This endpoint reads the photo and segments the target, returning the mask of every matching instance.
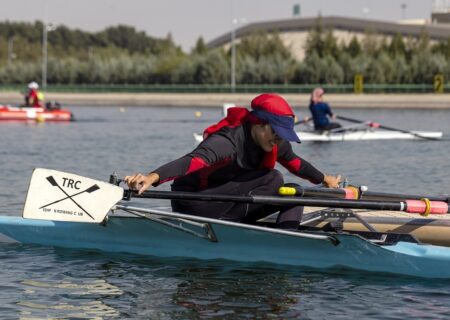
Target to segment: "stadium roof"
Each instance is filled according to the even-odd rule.
[[[351,32],[364,33],[369,31],[384,35],[391,36],[398,34],[405,36],[419,37],[425,30],[431,39],[440,41],[450,39],[450,25],[440,24],[403,24],[394,22],[390,22],[362,19],[331,16],[326,17],[300,18],[271,21],[252,23],[236,29],[236,38],[238,38],[259,31],[286,33],[291,32],[307,32],[316,26],[320,18],[321,23],[325,29],[343,30]],[[207,43],[208,48],[213,48],[223,46],[232,40],[229,32],[212,40]]]

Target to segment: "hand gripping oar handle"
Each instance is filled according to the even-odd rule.
[[[264,204],[276,205],[326,207],[357,209],[384,210],[426,214],[430,213],[439,214],[443,214],[448,213],[448,204],[444,202],[437,202],[429,201],[426,203],[420,200],[394,201],[382,201],[335,199],[306,198],[271,196],[241,195],[210,194],[187,192],[155,191],[146,191],[139,196],[135,191],[126,190],[124,199],[128,200],[132,197],[141,198],[166,199],[175,200],[192,200],[203,201],[226,202]]]
[[[307,118],[309,119],[305,119],[297,121],[294,123],[294,126],[299,125],[310,122],[312,119]]]
[[[407,200],[421,200],[425,198],[431,201],[440,201],[450,203],[450,196],[436,196],[416,195],[402,194],[367,191],[367,187],[360,187],[350,186],[343,188],[338,188],[334,189],[328,188],[320,188],[296,186],[294,187],[281,187],[279,190],[279,194],[283,196],[312,197],[332,198],[349,199],[379,200],[385,200],[389,201],[400,200],[406,201]]]
[[[427,137],[416,133],[411,131],[385,126],[377,123],[375,127],[380,128],[387,130],[400,132],[412,135],[422,139],[429,140],[437,141],[441,139],[431,137]],[[372,122],[363,121],[356,119],[350,118],[342,116],[336,116],[338,119],[355,123],[366,123],[367,125],[371,125],[374,123]]]

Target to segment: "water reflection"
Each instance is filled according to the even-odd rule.
[[[79,305],[72,305],[64,302],[51,304],[43,304],[25,301],[19,301],[18,305],[34,311],[23,310],[19,313],[21,314],[20,319],[75,319],[73,318],[82,319],[101,319],[113,317],[116,317],[120,314],[114,309],[107,306],[100,301],[93,301],[77,304]],[[55,313],[55,317],[50,317],[48,316]],[[36,310],[43,311],[41,312],[36,312]]]
[[[122,301],[127,300],[132,306],[127,312],[127,316],[131,317],[158,318],[164,316],[174,319],[183,318],[265,318],[269,317],[298,318],[304,314],[305,310],[304,298],[325,276],[320,273],[306,273],[304,277],[287,269],[258,264],[243,264],[226,261],[202,261],[186,259],[151,259],[137,260],[133,258],[116,264],[116,269],[110,269],[111,276],[121,279],[120,287],[124,293],[121,298]],[[294,268],[297,273],[299,268]]]
[[[118,287],[113,285],[102,279],[82,280],[74,281],[69,279],[61,281],[43,281],[30,279],[21,281],[23,292],[21,300],[16,303],[20,308],[21,319],[31,318],[36,319],[43,317],[54,316],[60,319],[71,319],[75,318],[86,319],[100,319],[120,316],[117,310],[103,302],[106,297],[119,296],[123,293]]]
[[[6,278],[0,279],[0,317],[9,314],[20,314],[21,319],[70,319],[142,318],[151,319],[246,318],[321,319],[330,317],[343,319],[361,317],[365,319],[376,318],[404,319],[412,316],[422,318],[432,314],[432,318],[445,319],[450,312],[450,281],[422,279],[335,269],[324,272],[315,270],[255,263],[249,264],[218,260],[208,261],[176,258],[166,259],[53,248],[26,246],[9,246],[3,251],[2,262],[10,271],[3,271],[7,277],[22,278],[17,284]],[[19,266],[21,271],[13,271],[12,266]],[[419,300],[421,308],[417,308]]]
[[[350,271],[336,269],[323,272],[292,267],[257,264],[246,264],[223,261],[204,261],[185,259],[156,259],[129,260],[122,257],[110,266],[110,275],[120,280],[120,287],[124,293],[121,297],[122,303],[128,303],[133,307],[124,312],[128,317],[147,318],[158,318],[165,317],[173,319],[200,318],[277,318],[290,319],[307,318],[321,319],[329,317],[346,318],[383,318],[402,319],[420,314],[424,317],[431,313],[436,319],[445,319],[450,309],[450,294],[448,290],[450,282],[359,272],[354,274]],[[417,309],[417,300],[427,300],[420,309]]]
[[[76,283],[69,281],[65,281],[58,283],[50,283],[33,280],[24,280],[20,283],[31,287],[51,289],[66,289],[70,290],[70,294],[81,295],[95,294],[106,295],[120,295],[123,293],[119,288],[108,283],[104,280],[93,280],[88,282]]]
[[[212,317],[235,316],[250,318],[272,317],[297,318],[301,316],[301,310],[296,307],[300,304],[302,293],[307,291],[311,284],[309,280],[304,278],[293,282],[289,274],[271,269],[235,269],[227,270],[217,266],[211,266],[207,268],[191,267],[180,271],[185,274],[183,282],[179,284],[173,296],[174,303],[187,309],[196,315],[202,317]]]

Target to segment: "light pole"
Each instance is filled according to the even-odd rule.
[[[365,19],[367,19],[368,15],[370,11],[371,10],[367,7],[364,7],[362,10],[362,12],[364,16]]]
[[[231,88],[232,92],[235,92],[235,62],[236,58],[235,41],[235,24],[236,19],[233,19],[232,24],[231,44]]]
[[[405,12],[406,14],[407,5],[406,3],[402,3],[401,5],[402,13],[402,19],[404,20],[406,16]]]
[[[236,25],[240,22],[242,23],[246,21],[246,20],[247,19],[243,18],[238,19],[234,18],[232,21],[231,43],[231,88],[232,92],[235,92],[236,80],[236,48],[235,44],[236,32]]]
[[[42,54],[43,58],[42,63],[42,87],[45,91],[47,84],[47,36],[48,32],[52,31],[56,28],[51,24],[44,23],[43,28],[43,39]]]
[[[7,59],[8,65],[10,65],[12,61],[15,57],[14,51],[13,50],[14,36],[13,36],[8,39],[8,55]]]

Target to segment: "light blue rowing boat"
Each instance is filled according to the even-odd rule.
[[[202,259],[224,259],[242,262],[260,262],[322,269],[341,268],[432,278],[450,278],[450,248],[420,243],[413,236],[389,233],[369,232],[335,232],[275,229],[266,223],[251,225],[176,213],[166,209],[133,207],[122,201],[124,190],[118,186],[67,173],[45,169],[34,169],[24,208],[23,217],[0,216],[0,241],[79,249],[91,249],[108,252],[119,252],[161,257],[180,257]],[[281,199],[261,196],[253,199],[241,198],[232,201],[284,201],[323,204],[330,200]],[[111,208],[120,211],[121,215],[108,214]],[[349,205],[353,203],[342,199],[337,205]],[[150,196],[162,198],[164,192],[158,192]],[[385,202],[382,206],[390,204]]]
[[[288,231],[179,214],[156,210],[119,206],[128,211],[139,213],[142,217],[122,216],[110,216],[106,223],[102,224],[25,219],[20,217],[0,216],[0,234],[3,241],[16,241],[21,243],[81,249],[93,249],[108,252],[120,252],[162,257],[181,257],[203,259],[225,259],[243,262],[264,262],[276,264],[326,269],[339,267],[376,272],[382,272],[432,278],[450,278],[450,248],[405,241],[395,241],[391,244],[386,244],[384,239],[366,239],[356,234],[338,233]]]

